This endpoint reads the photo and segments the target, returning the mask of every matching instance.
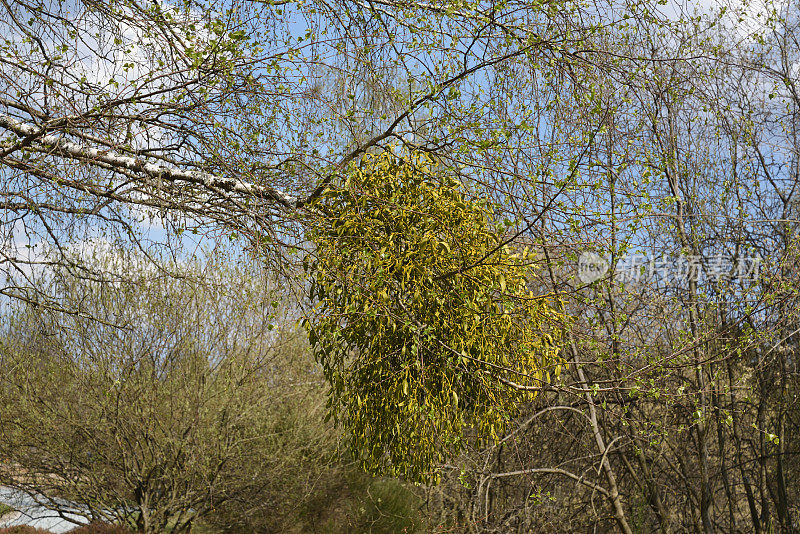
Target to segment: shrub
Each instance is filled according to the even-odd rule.
[[[289,309],[279,310],[281,295],[269,288],[271,282],[253,270],[199,262],[184,268],[185,279],[177,281],[141,273],[140,283],[105,285],[77,278],[68,272],[54,272],[45,289],[60,299],[62,309],[80,305],[81,316],[21,306],[3,316],[0,349],[0,458],[28,472],[46,475],[35,480],[36,490],[65,498],[88,512],[150,534],[185,531],[225,501],[264,501],[287,492],[272,491],[277,472],[290,482],[298,478],[296,458],[304,459],[303,445],[321,439],[315,426],[295,432],[296,422],[309,417],[309,405],[302,405],[297,384],[309,381],[310,358],[290,376],[282,374],[284,349],[295,337]],[[14,486],[18,481],[0,469],[0,485]],[[286,399],[298,399],[291,418],[286,418]],[[322,420],[321,407],[312,419]]]
[[[35,527],[27,525],[19,525],[17,526],[8,527],[4,528],[0,528],[0,534],[53,534],[49,531],[44,529],[39,529]]]
[[[133,534],[133,531],[122,525],[105,523],[103,522],[94,522],[78,527],[69,531],[72,534]]]
[[[396,479],[383,477],[375,477],[356,470],[346,469],[338,480],[331,480],[328,486],[310,499],[302,519],[309,531],[322,532],[333,534],[387,534],[404,533],[411,534],[425,531],[425,524],[419,510],[422,503],[419,496],[413,491],[412,487]]]

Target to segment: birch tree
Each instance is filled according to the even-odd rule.
[[[512,146],[504,141],[531,127],[523,106],[504,104],[503,83],[510,68],[529,69],[548,84],[571,84],[579,91],[583,66],[606,62],[608,56],[591,41],[592,29],[603,21],[576,3],[558,2],[542,6],[523,3],[321,2],[160,3],[83,1],[73,3],[40,0],[3,3],[0,86],[0,114],[3,227],[2,269],[10,279],[2,288],[3,294],[33,301],[33,285],[24,281],[38,263],[70,263],[64,251],[66,244],[99,234],[145,251],[153,240],[142,232],[155,226],[159,238],[195,233],[243,239],[274,266],[285,265],[289,252],[303,242],[297,215],[330,184],[338,182],[348,164],[368,151],[380,151],[392,142],[438,154],[465,179],[487,183],[486,164],[503,165],[497,158]]]

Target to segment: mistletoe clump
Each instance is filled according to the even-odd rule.
[[[469,196],[462,185],[424,155],[404,159],[391,152],[366,157],[349,171],[347,180],[338,187],[330,187],[313,205],[317,215],[308,236],[316,249],[305,261],[316,305],[305,321],[313,349],[330,385],[329,407],[333,416],[347,430],[353,451],[365,469],[421,481],[436,479],[436,467],[463,446],[465,430],[470,427],[479,438],[496,440],[518,407],[544,381],[548,381],[562,363],[557,348],[563,316],[548,298],[535,296],[529,288],[533,272],[531,254],[526,250],[516,251],[505,245],[502,227],[493,223],[489,203]]]

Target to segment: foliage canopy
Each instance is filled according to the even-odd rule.
[[[390,151],[379,155],[369,155],[351,169],[342,187],[330,187],[313,206],[323,215],[308,234],[316,249],[315,255],[306,261],[317,305],[306,320],[310,340],[331,386],[329,405],[332,414],[348,430],[355,455],[368,471],[389,473],[420,481],[436,477],[434,467],[463,445],[466,429],[472,428],[481,439],[496,439],[519,404],[534,393],[537,386],[559,370],[557,342],[564,318],[548,297],[537,297],[529,288],[534,256],[529,250],[514,251],[504,243],[503,225],[494,224],[490,203],[470,197],[461,184],[425,155],[403,158]]]

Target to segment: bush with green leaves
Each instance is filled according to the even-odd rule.
[[[329,407],[334,418],[347,429],[354,454],[369,472],[395,474],[414,481],[436,479],[436,466],[461,447],[468,428],[484,439],[496,439],[521,404],[562,365],[557,346],[565,320],[550,297],[535,295],[530,289],[535,255],[527,249],[512,249],[502,226],[494,222],[491,204],[475,197],[446,171],[424,155],[403,158],[392,152],[368,156],[348,170],[347,179],[339,187],[329,187],[312,207],[316,216],[308,235],[315,249],[305,260],[315,306],[304,321],[313,347],[330,385]]]
[[[117,256],[107,270],[127,265],[138,283],[111,283],[77,278],[73,271],[55,270],[40,288],[64,309],[80,310],[73,314],[24,303],[11,307],[4,317],[0,354],[0,483],[37,496],[48,506],[58,510],[67,498],[89,520],[128,525],[143,533],[186,532],[201,521],[227,510],[245,513],[256,508],[279,518],[308,493],[320,471],[333,460],[334,434],[322,425],[323,409],[322,377],[307,352],[304,333],[296,331],[292,308],[256,268],[234,266],[227,261],[184,264],[181,280],[153,270],[134,271],[122,250]]]

